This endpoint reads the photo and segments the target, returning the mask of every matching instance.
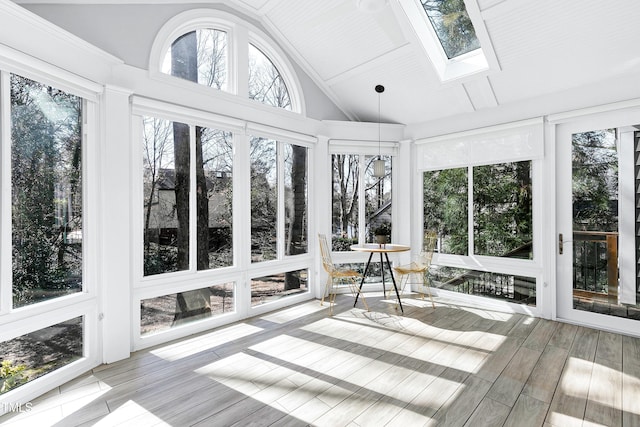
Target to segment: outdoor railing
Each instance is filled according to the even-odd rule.
[[[618,232],[574,231],[573,236],[574,259],[573,266],[573,282],[574,296],[605,300],[611,303],[617,303],[618,293]]]

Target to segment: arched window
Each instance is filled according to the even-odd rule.
[[[170,76],[257,101],[263,104],[295,112],[304,113],[300,87],[292,67],[284,54],[274,42],[258,29],[231,14],[211,9],[199,9],[185,12],[173,18],[165,24],[156,37],[150,57],[150,73],[159,78]]]
[[[291,110],[291,102],[286,84],[277,68],[269,58],[257,47],[250,43],[249,46],[248,88],[249,98],[273,106]]]
[[[175,39],[165,53],[161,68],[162,72],[173,76],[196,82],[203,85],[226,91],[228,90],[228,51],[227,32],[218,29],[204,28],[188,32]]]

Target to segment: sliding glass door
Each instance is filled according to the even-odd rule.
[[[636,264],[637,254],[636,232],[638,179],[637,153],[639,153],[637,127],[609,125],[606,121],[593,121],[586,123],[564,124],[557,126],[557,205],[558,209],[557,226],[557,317],[605,329],[614,328],[619,331],[633,333],[640,318]]]

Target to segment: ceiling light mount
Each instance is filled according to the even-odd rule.
[[[381,178],[386,176],[386,171],[385,162],[381,156],[381,138],[380,99],[380,94],[384,92],[385,88],[383,85],[375,85],[375,91],[378,95],[378,138],[379,152],[378,159],[374,161],[374,177]]]

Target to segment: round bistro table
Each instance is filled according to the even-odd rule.
[[[368,252],[370,253],[360,285],[360,292],[361,290],[374,253],[380,253],[380,260],[382,277],[383,291],[386,298],[385,281],[383,263],[383,255],[384,257],[388,268],[391,275],[392,281],[401,311],[403,312],[403,309],[399,293],[388,256],[388,253],[398,252],[402,252],[410,250],[409,246],[397,244],[387,244],[370,243],[366,244],[353,245],[349,248],[354,251],[363,252]],[[359,293],[355,297],[354,307],[356,306]]]

